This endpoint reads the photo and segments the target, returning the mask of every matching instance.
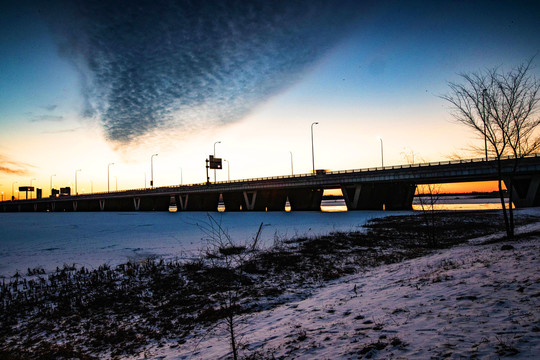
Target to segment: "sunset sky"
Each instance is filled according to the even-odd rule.
[[[157,186],[205,182],[205,159],[216,147],[216,155],[227,160],[217,179],[227,180],[228,165],[231,179],[237,179],[290,174],[292,152],[294,173],[308,173],[312,167],[310,126],[314,121],[315,168],[337,170],[380,166],[381,162],[379,135],[383,141],[385,166],[406,163],[405,154],[415,153],[415,161],[444,161],[454,156],[473,157],[470,148],[483,142],[466,128],[452,121],[448,105],[439,96],[448,91],[448,81],[459,81],[459,74],[498,66],[507,70],[533,57],[534,73],[540,74],[540,9],[537,1],[229,1],[114,1],[3,1],[0,7],[0,190],[7,200],[13,186],[31,185],[43,188],[48,197],[51,177],[54,187],[73,186],[78,168],[78,192],[107,191],[107,164],[114,163],[110,168],[110,189],[141,188],[150,184],[151,154],[160,154],[154,157],[154,181]]]

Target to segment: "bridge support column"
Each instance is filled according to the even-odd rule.
[[[187,210],[188,202],[189,198],[189,194],[180,194],[176,196],[175,197],[175,202],[177,207],[177,211],[183,211]]]
[[[363,184],[342,185],[342,191],[348,210],[408,210],[412,209],[412,203],[416,187],[416,184],[404,183],[382,183],[378,184],[372,183],[361,183]]]
[[[223,193],[223,198],[225,205],[225,211],[284,211],[287,197],[287,192],[284,190],[250,190],[252,191],[232,192],[227,192]]]
[[[135,211],[139,211],[140,207],[140,198],[136,197],[137,198],[133,198],[133,202],[134,208]]]
[[[505,179],[504,181],[507,188],[510,191],[512,191],[513,202],[516,208],[520,208],[533,207],[540,206],[540,175],[534,175],[530,176],[519,176],[514,178],[512,182],[512,189],[510,190],[510,179]]]
[[[320,211],[321,202],[323,194],[323,189],[316,189],[306,188],[304,189],[293,189],[289,190],[288,195],[289,200],[291,208],[291,211]]]
[[[51,202],[50,205],[51,212],[54,212],[56,207],[56,203],[55,202]]]
[[[73,211],[75,212],[77,211],[78,203],[78,202],[74,200],[72,203]]]
[[[100,199],[99,202],[100,211],[104,211],[105,210],[105,206],[106,200],[104,199]]]

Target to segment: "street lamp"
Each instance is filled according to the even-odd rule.
[[[222,143],[220,142],[222,141],[218,141],[214,143],[214,150],[213,155],[215,159],[216,153],[216,144]],[[216,169],[214,169],[214,184],[216,181]]]
[[[50,187],[51,197],[52,195],[52,191],[53,187],[52,180],[53,177],[57,175],[55,174],[54,174],[50,176]]]
[[[314,158],[314,150],[313,133],[313,125],[315,125],[319,123],[317,122],[313,122],[311,125],[311,134],[312,152],[312,157],[313,173],[315,173]]]
[[[157,152],[156,154],[151,155],[151,180],[150,184],[153,189],[154,184],[153,177],[153,158],[154,156],[158,156]]]
[[[293,156],[292,151],[289,151],[290,153],[291,169],[291,175],[294,175],[293,166]]]
[[[230,183],[230,162],[228,160],[224,159],[222,160],[225,162],[227,162],[228,176],[228,180]]]
[[[12,185],[12,202],[14,199],[14,185],[18,183],[17,181],[15,182],[13,182]]]
[[[380,142],[381,156],[381,166],[384,167],[384,163],[383,150],[383,139],[379,136],[377,137]]]
[[[181,180],[180,185],[183,185],[183,174],[182,167],[180,167],[181,176]]]
[[[112,165],[114,165],[114,163],[109,163],[108,166],[108,192],[110,192],[110,167]]]
[[[83,170],[79,169],[77,169],[75,172],[75,195],[78,195],[77,186],[77,173]]]

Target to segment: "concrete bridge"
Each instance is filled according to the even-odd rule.
[[[496,160],[474,159],[462,160],[327,172],[318,170],[316,174],[308,174],[239,180],[206,184],[207,183],[112,192],[27,200],[5,201],[0,203],[0,211],[6,212],[119,211],[168,211],[170,205],[176,205],[179,211],[216,211],[221,198],[227,211],[284,211],[287,199],[292,211],[315,211],[320,209],[324,189],[341,189],[348,210],[407,210],[412,208],[412,202],[417,185],[426,184],[497,180],[497,164]],[[540,206],[540,154],[536,154],[520,160],[514,176],[513,197],[515,207]],[[502,170],[505,182],[509,187],[509,178],[515,163],[513,158],[502,160]]]

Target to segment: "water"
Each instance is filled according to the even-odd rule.
[[[78,213],[69,212],[65,213],[0,213],[0,276],[11,276],[17,271],[26,273],[27,268],[43,267],[47,271],[54,270],[56,266],[73,263],[91,268],[107,263],[114,265],[130,260],[136,260],[152,256],[168,259],[175,258],[191,258],[208,245],[208,232],[213,231],[207,214],[203,212],[181,212],[175,213],[153,212],[102,212]],[[210,214],[231,237],[236,244],[250,243],[263,222],[260,244],[264,246],[272,245],[276,241],[301,236],[319,235],[335,231],[352,231],[360,229],[369,219],[388,215],[411,214],[411,211],[390,212],[378,211],[347,211],[343,199],[322,202],[322,212],[270,212],[236,213],[218,212]],[[442,199],[438,207],[449,210],[480,209],[499,209],[498,199],[476,199],[457,197]],[[413,208],[418,209],[416,202]]]

